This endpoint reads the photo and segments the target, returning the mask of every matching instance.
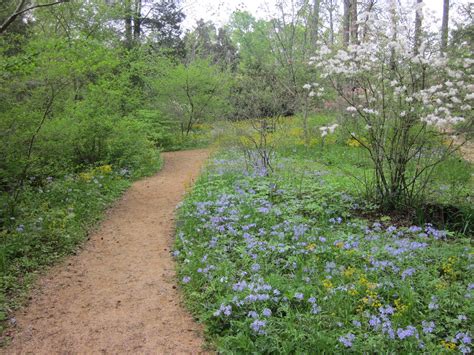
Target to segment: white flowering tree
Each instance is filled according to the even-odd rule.
[[[422,40],[415,50],[411,38],[412,28],[404,27],[395,17],[400,8],[391,7],[388,18],[369,19],[370,35],[365,42],[348,46],[346,50],[331,50],[323,44],[312,62],[347,104],[343,127],[366,149],[373,164],[374,176],[373,180],[375,196],[380,203],[387,208],[409,206],[422,197],[435,166],[445,159],[459,147],[450,139],[457,124],[472,118],[471,103],[474,98],[473,71],[473,58],[448,59]]]

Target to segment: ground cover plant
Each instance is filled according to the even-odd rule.
[[[375,220],[360,219],[360,212],[372,208],[359,199],[342,174],[318,164],[295,151],[292,156],[281,156],[274,161],[275,173],[267,175],[258,170],[247,171],[242,153],[226,149],[227,153],[217,155],[181,208],[175,254],[179,264],[179,277],[190,308],[206,325],[210,337],[221,352],[300,353],[313,351],[342,352],[416,352],[439,353],[453,351],[470,353],[471,345],[473,306],[472,248],[468,236],[436,228],[430,224],[416,225],[395,223],[388,215]]]

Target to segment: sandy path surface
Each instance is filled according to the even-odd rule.
[[[170,251],[173,241],[175,207],[181,199],[186,187],[196,178],[208,154],[205,150],[164,153],[165,167],[155,176],[136,182],[108,214],[105,220],[77,256],[72,256],[42,277],[29,305],[16,315],[17,329],[13,333],[12,343],[6,348],[0,349],[0,353],[68,354],[113,353],[168,354],[201,353],[203,342],[200,328],[181,305],[180,295],[176,289],[174,264]]]

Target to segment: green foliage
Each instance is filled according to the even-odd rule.
[[[25,31],[12,26],[7,33],[0,35],[0,198],[0,312],[3,319],[17,306],[39,270],[71,252],[84,240],[90,227],[100,218],[105,208],[129,186],[131,180],[155,172],[161,164],[158,148],[164,146],[166,130],[160,125],[162,114],[153,121],[141,114],[153,97],[152,89],[147,89],[147,83],[158,76],[170,61],[157,53],[140,47],[129,50],[123,47],[121,39],[109,25],[115,21],[115,9],[91,1],[86,4],[72,3],[35,11]]]
[[[280,14],[275,18],[268,21],[258,20],[248,13],[239,11],[234,13],[228,26],[233,42],[239,44],[239,69],[232,90],[232,95],[230,99],[234,109],[230,118],[236,119],[284,115],[285,116],[293,114],[300,110],[302,88],[308,76],[308,63],[311,50],[307,38],[308,27],[304,24],[304,14],[301,10],[298,14],[286,15]]]
[[[166,71],[165,75],[155,82],[155,87],[158,94],[162,97],[159,104],[161,110],[169,120],[173,120],[183,136],[188,136],[193,130],[196,125],[217,119],[225,114],[227,105],[225,100],[229,81],[226,73],[211,65],[208,60],[199,59],[189,64],[178,64],[170,68]]]
[[[225,28],[216,29],[215,25],[210,22],[206,22],[200,20],[196,23],[196,27],[192,32],[188,32],[185,37],[186,48],[187,52],[187,62],[191,62],[199,58],[208,60],[224,69],[230,69],[233,71],[237,70],[238,58],[237,49],[229,34],[228,30]]]

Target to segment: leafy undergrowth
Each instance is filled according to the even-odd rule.
[[[415,352],[438,353],[453,351],[469,353],[471,344],[474,286],[472,267],[472,248],[466,236],[436,229],[432,225],[414,226],[392,225],[389,217],[370,222],[356,217],[361,211],[370,208],[343,191],[333,174],[322,170],[298,172],[298,163],[288,158],[278,160],[278,170],[270,178],[243,173],[243,162],[233,155],[212,162],[181,207],[175,254],[178,261],[180,279],[189,307],[207,327],[208,335],[222,353],[274,352],[281,353],[332,352],[409,353]]]
[[[51,179],[35,187],[31,186],[26,188],[17,207],[16,216],[11,218],[7,227],[0,232],[1,241],[0,248],[0,332],[9,313],[22,304],[30,286],[38,273],[64,256],[73,253],[87,236],[88,232],[101,218],[104,212],[130,185],[133,179],[150,174],[159,169],[161,161],[157,158],[152,165],[134,173],[127,169],[115,169],[110,165],[104,165],[79,174],[69,175],[61,179]]]

